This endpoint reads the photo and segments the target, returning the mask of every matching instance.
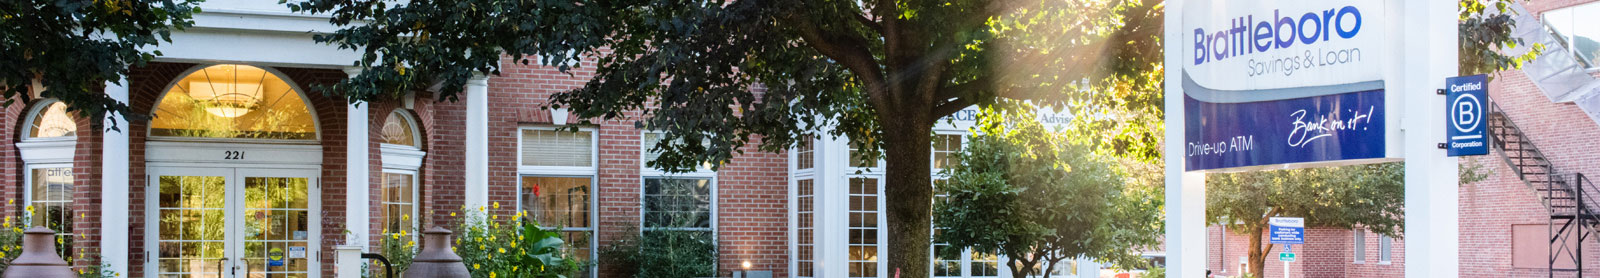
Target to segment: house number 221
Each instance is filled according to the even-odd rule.
[[[224,159],[229,160],[240,160],[244,159],[244,154],[246,154],[242,151],[225,151]]]

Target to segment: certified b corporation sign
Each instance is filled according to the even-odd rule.
[[[1487,79],[1486,75],[1468,76],[1447,78],[1447,122],[1446,126],[1447,136],[1447,151],[1449,156],[1460,156],[1483,155],[1488,154],[1486,114],[1487,102],[1486,89]]]

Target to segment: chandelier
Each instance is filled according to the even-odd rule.
[[[252,83],[230,82],[190,81],[188,92],[190,96],[201,103],[204,110],[213,115],[226,118],[233,118],[241,116],[250,112],[262,97],[262,84],[258,82]]]

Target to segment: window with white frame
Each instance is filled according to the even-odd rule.
[[[654,151],[654,147],[665,137],[660,133],[646,131],[642,136],[641,146],[644,155],[641,164],[643,174],[641,226],[643,231],[666,230],[684,230],[712,232],[714,228],[715,216],[714,205],[716,200],[714,183],[715,173],[710,171],[710,163],[703,164],[697,171],[685,173],[667,173],[644,165],[660,157],[661,153]]]
[[[944,200],[947,196],[939,189],[941,184],[946,179],[940,171],[950,166],[953,159],[952,155],[960,150],[963,136],[958,134],[938,134],[933,136],[931,164],[933,175],[933,185],[935,189],[935,202]],[[932,268],[932,276],[937,277],[964,277],[964,267],[971,261],[964,261],[962,257],[970,257],[971,250],[943,250],[949,248],[949,243],[935,242],[930,246],[933,253]],[[933,238],[937,237],[942,230],[935,226],[932,232]]]
[[[848,255],[847,259],[848,271],[848,277],[880,277],[879,258],[881,245],[879,243],[881,204],[880,184],[877,178],[849,178],[848,221]]]
[[[1352,230],[1353,237],[1352,241],[1353,245],[1352,248],[1354,251],[1353,257],[1355,263],[1361,263],[1365,261],[1366,250],[1365,239],[1365,230],[1358,228]]]
[[[815,185],[813,179],[801,179],[796,181],[797,189],[797,208],[796,212],[797,218],[796,244],[797,248],[796,269],[796,277],[815,277],[814,268],[816,260],[815,253]]]
[[[1547,25],[1556,36],[1566,42],[1567,48],[1580,63],[1590,69],[1600,69],[1600,19],[1593,16],[1600,13],[1600,3],[1587,3],[1564,8],[1547,11],[1543,13],[1544,20]]]
[[[1392,252],[1393,238],[1379,234],[1379,263],[1387,263],[1391,262],[1392,258]]]
[[[581,128],[576,131],[558,130],[551,128],[523,127],[519,131],[519,209],[527,212],[529,217],[543,227],[560,229],[563,236],[569,243],[573,257],[592,261],[595,257],[595,242],[591,239],[595,231],[593,208],[594,204],[593,191],[596,173],[596,133],[590,128]],[[592,268],[589,275],[594,275]]]
[[[793,234],[795,254],[794,261],[795,277],[809,278],[817,277],[816,268],[818,260],[816,249],[817,204],[816,179],[816,139],[808,136],[794,149],[794,168],[792,172],[794,179],[795,191],[794,208],[795,230]]]
[[[75,180],[72,162],[74,154],[78,124],[64,104],[51,98],[36,104],[27,114],[25,130],[21,142],[17,143],[26,171],[24,193],[26,210],[34,226],[42,226],[56,231],[58,254],[70,259],[72,255],[73,209]]]
[[[416,123],[402,108],[388,114],[380,128],[380,151],[382,156],[381,193],[380,201],[384,223],[384,231],[389,236],[405,235],[413,238],[417,237],[418,219],[418,201],[420,197],[419,180],[418,175],[424,153],[421,148],[421,141]]]

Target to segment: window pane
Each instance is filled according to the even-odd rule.
[[[591,177],[548,177],[526,176],[522,178],[521,201],[521,208],[528,211],[531,216],[544,227],[587,228],[592,227],[589,215]]]
[[[810,169],[814,168],[815,156],[814,158],[815,140],[809,137],[804,139],[800,146],[796,148],[797,169]]]
[[[523,130],[521,151],[522,165],[527,166],[575,166],[586,167],[593,166],[593,139],[590,131],[582,131],[574,132],[547,130]]]
[[[383,143],[416,147],[420,147],[416,142],[414,126],[408,119],[401,115],[402,111],[396,110],[388,115],[381,129],[381,134]]]
[[[45,107],[40,109],[38,113],[30,124],[29,138],[45,138],[54,137],[75,136],[77,128],[77,124],[74,120],[71,114],[66,111],[66,104],[59,102],[52,102]]]
[[[815,257],[814,251],[815,239],[815,203],[814,180],[805,179],[797,181],[797,230],[796,234],[797,256],[796,277],[813,277]]]
[[[644,151],[644,162],[647,163],[657,160],[663,153],[653,150],[656,145],[660,142],[664,136],[660,133],[650,132],[645,132],[642,138],[641,145]],[[712,167],[711,162],[706,162],[700,164],[700,171],[709,171]],[[702,146],[709,146],[709,139],[702,140]]]
[[[386,211],[382,212],[385,217],[385,230],[390,233],[405,233],[409,235],[416,235],[417,222],[415,209],[416,205],[415,186],[415,179],[413,174],[384,172],[383,175],[382,208]]]
[[[879,226],[877,225],[878,211],[877,191],[878,183],[877,179],[865,178],[852,178],[849,182],[849,219],[847,243],[849,250],[850,277],[878,277],[877,266],[879,249],[878,240],[878,234]]]
[[[711,229],[711,204],[712,200],[710,179],[698,178],[646,178],[644,182],[644,228],[660,228],[665,227]]]
[[[74,181],[72,168],[66,167],[58,168],[37,168],[32,170],[32,184],[30,190],[32,194],[29,205],[33,207],[32,218],[32,225],[45,227],[57,232],[56,238],[62,243],[57,245],[58,254],[70,257],[70,243],[72,239],[72,222],[75,215],[72,209],[74,185]]]
[[[187,137],[314,140],[316,128],[312,115],[297,91],[280,77],[255,66],[226,64],[207,67],[192,73],[179,80],[162,98],[151,122],[151,135]]]
[[[1379,261],[1384,262],[1390,262],[1392,258],[1392,244],[1393,238],[1386,236],[1380,235],[1379,249],[1380,253],[1379,256]]]
[[[962,145],[962,135],[935,135],[933,145],[932,157],[933,169],[942,169],[950,167],[951,159],[951,155],[961,149]]]
[[[870,168],[877,167],[877,158],[861,158],[860,155],[862,155],[860,149],[856,147],[852,144],[850,149],[849,156],[849,167],[857,167]]]
[[[1353,238],[1354,262],[1361,262],[1365,261],[1365,249],[1366,245],[1365,238],[1365,230],[1359,229],[1356,229],[1352,231],[1354,235]]]

